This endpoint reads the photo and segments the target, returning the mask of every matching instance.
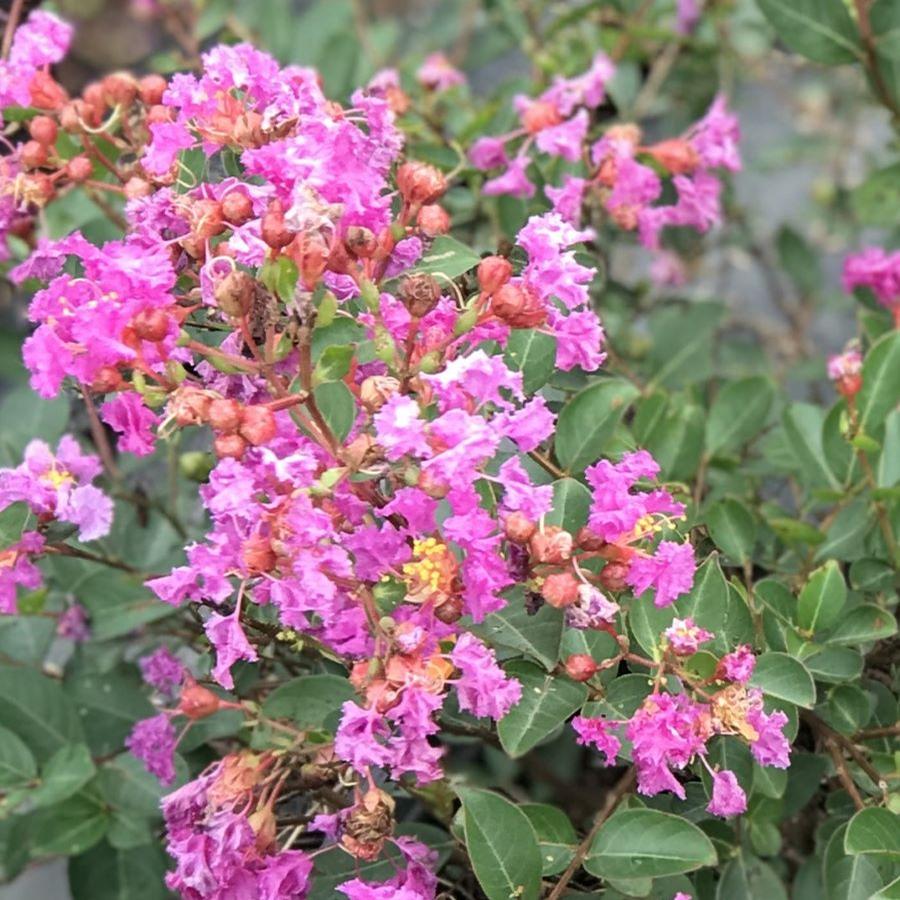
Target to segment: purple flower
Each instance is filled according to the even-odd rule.
[[[518,156],[508,163],[507,169],[499,175],[485,182],[482,188],[482,194],[488,196],[509,195],[521,198],[531,198],[535,192],[535,186],[528,178],[526,172],[530,162],[527,156]]]
[[[674,618],[670,627],[665,630],[664,634],[670,646],[676,654],[684,656],[691,655],[697,652],[700,645],[713,639],[714,635],[710,632],[696,625],[691,617],[684,619]]]
[[[148,772],[157,777],[162,784],[170,784],[175,780],[174,753],[177,742],[176,732],[167,714],[161,713],[153,717],[138,721],[133,728],[125,743],[134,756],[141,760]]]
[[[605,756],[606,765],[614,765],[617,756],[621,748],[621,743],[617,737],[610,732],[611,728],[618,724],[607,720],[601,717],[585,717],[579,715],[572,719],[572,726],[577,734],[577,743],[581,745],[592,745]]]
[[[757,734],[756,738],[750,741],[750,751],[760,765],[784,768],[789,767],[790,745],[782,730],[788,721],[786,714],[778,709],[769,715],[763,710],[761,695],[757,690],[751,693],[753,704],[747,715],[747,721]]]
[[[205,632],[216,652],[216,664],[212,671],[212,675],[220,685],[228,690],[233,689],[233,680],[230,670],[232,665],[239,660],[256,661],[258,657],[256,651],[247,639],[239,620],[240,605],[233,613],[227,617],[214,612],[204,625]]]
[[[162,646],[152,653],[139,659],[138,663],[145,682],[165,694],[172,695],[175,689],[182,683],[185,672],[184,666],[171,652],[167,647]]]
[[[100,408],[100,416],[107,424],[121,435],[119,442],[120,449],[141,456],[152,453],[154,449],[155,437],[151,429],[160,423],[159,417],[145,406],[140,395],[133,391],[118,394]]]
[[[637,597],[653,587],[655,591],[654,604],[658,607],[668,606],[681,595],[688,592],[692,588],[696,564],[693,549],[689,543],[681,544],[669,541],[661,541],[654,555],[650,556],[637,555],[632,559],[626,579]]]
[[[858,253],[849,255],[844,262],[842,277],[843,288],[849,293],[858,287],[868,287],[881,305],[890,308],[896,308],[900,299],[900,251],[888,252],[879,247],[869,247]]]
[[[588,128],[588,114],[585,109],[581,109],[571,118],[561,124],[542,129],[536,136],[535,141],[538,148],[551,156],[558,156],[570,162],[576,162],[580,159],[584,142]]]
[[[712,773],[712,794],[710,802],[706,808],[708,812],[718,816],[725,817],[742,814],[747,808],[747,799],[744,791],[739,784],[734,773],[729,770],[724,770]]]
[[[440,52],[436,52],[429,55],[417,71],[416,76],[418,82],[428,89],[436,92],[440,92],[455,86],[465,84],[466,80],[465,76],[460,70],[453,66],[444,54]]]
[[[464,633],[458,639],[450,655],[451,660],[461,674],[455,686],[461,709],[480,717],[488,716],[498,721],[521,699],[521,686],[519,682],[507,676],[497,664],[494,652],[469,633]]]
[[[78,643],[88,640],[90,633],[87,610],[80,603],[72,603],[60,616],[57,622],[56,632],[58,636],[71,640]]]
[[[718,674],[728,680],[744,684],[750,679],[755,668],[756,658],[751,647],[745,644],[740,646],[730,653],[723,656],[719,662]]]
[[[309,879],[312,869],[312,861],[304,852],[293,850],[286,850],[263,859],[261,870],[257,872],[258,900],[299,900],[304,897],[309,886]]]
[[[476,168],[483,170],[504,166],[509,162],[505,149],[505,142],[499,138],[483,137],[475,141],[469,151],[469,159]]]
[[[41,574],[30,557],[37,554],[44,548],[44,537],[37,532],[33,531],[23,533],[21,539],[16,543],[0,551],[0,615],[14,615],[17,611],[17,587],[20,586],[35,591],[42,583]]]

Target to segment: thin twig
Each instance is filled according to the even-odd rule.
[[[577,848],[572,860],[548,896],[547,900],[559,900],[571,879],[581,866],[588,853],[596,835],[602,826],[612,814],[625,795],[634,783],[636,775],[633,765],[622,777],[610,791],[603,806],[596,816],[593,826]]]
[[[828,737],[824,739],[824,743],[834,763],[837,775],[842,784],[852,799],[857,810],[861,810],[866,807],[851,777],[847,768],[846,763],[835,741]]]

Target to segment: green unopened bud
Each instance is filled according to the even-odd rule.
[[[406,237],[406,227],[398,221],[391,224],[391,234],[395,241],[400,241]]]
[[[200,483],[206,483],[214,463],[212,455],[201,451],[190,451],[181,454],[179,458],[179,469],[184,476],[193,481]]]
[[[454,327],[454,335],[459,336],[468,332],[474,328],[477,323],[478,317],[478,309],[472,306],[465,309],[459,316]]]
[[[851,441],[854,448],[870,453],[876,454],[880,452],[881,446],[879,442],[865,433],[861,432],[853,437]]]
[[[383,616],[379,621],[379,625],[380,629],[386,632],[392,631],[396,626],[396,622],[392,617],[388,616]]]
[[[166,372],[169,379],[177,384],[181,384],[187,377],[187,371],[181,363],[170,359],[166,364]]]
[[[417,486],[420,476],[420,471],[418,467],[413,466],[409,466],[404,469],[403,478],[406,485],[411,486]]]
[[[442,361],[442,357],[439,351],[431,351],[423,356],[418,365],[417,370],[422,373],[429,374],[434,374],[440,370]]]
[[[145,404],[152,409],[157,409],[163,406],[166,402],[168,398],[167,392],[162,389],[153,387],[149,387],[141,392]]]
[[[377,358],[389,364],[394,364],[396,357],[396,346],[393,339],[387,330],[382,325],[377,325],[375,331],[374,344],[375,354]]]
[[[360,285],[360,294],[368,309],[373,312],[378,312],[380,305],[380,295],[378,289],[374,283],[367,279],[362,278]]]
[[[192,340],[191,336],[188,331],[182,328],[179,332],[179,334],[176,342],[176,346],[180,347],[184,347],[188,345]]]

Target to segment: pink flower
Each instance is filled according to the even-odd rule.
[[[699,4],[699,0],[677,0],[677,15],[676,30],[678,34],[685,35],[691,34],[694,30],[700,17],[701,9]]]
[[[508,677],[497,664],[494,652],[469,633],[464,633],[458,639],[450,655],[451,660],[460,673],[456,686],[460,708],[478,717],[489,717],[499,721],[521,698],[521,685],[517,680]]]
[[[655,589],[654,605],[658,607],[666,607],[692,588],[696,564],[693,549],[689,543],[677,543],[669,541],[661,541],[653,556],[637,555],[632,559],[626,579],[634,591],[635,595],[639,596],[651,588]]]
[[[437,888],[437,879],[433,871],[437,861],[435,853],[422,843],[407,837],[397,837],[391,842],[401,851],[406,867],[398,867],[397,874],[385,882],[378,883],[366,882],[358,877],[337,886],[337,890],[343,894],[350,900],[434,900]]]
[[[879,247],[869,247],[858,253],[849,255],[844,262],[842,280],[844,290],[849,293],[858,287],[866,287],[870,289],[880,304],[889,308],[897,307],[900,296],[900,251],[888,252]]]
[[[596,54],[589,69],[581,75],[571,78],[556,76],[553,85],[541,96],[540,100],[554,104],[562,116],[569,116],[577,106],[592,108],[599,106],[605,98],[606,86],[615,74],[615,65],[609,57],[601,51]]]
[[[23,463],[15,469],[0,469],[0,510],[16,502],[24,502],[39,516],[65,521],[78,526],[80,539],[86,541],[93,540],[108,534],[112,522],[113,504],[109,497],[89,482],[100,473],[99,457],[82,453],[73,437],[64,434],[54,455],[44,441],[34,440],[26,446]]]
[[[756,658],[751,647],[745,644],[740,646],[730,653],[723,656],[719,662],[717,674],[725,679],[743,684],[747,682],[752,675],[756,662]]]
[[[486,196],[507,195],[523,198],[531,198],[535,192],[535,186],[528,178],[526,172],[529,165],[529,157],[521,156],[516,156],[509,164],[505,172],[485,182],[482,188],[482,194]]]
[[[686,798],[684,788],[673,775],[671,769],[682,769],[688,765],[695,755],[704,751],[709,734],[702,715],[703,709],[683,694],[675,695],[654,693],[647,698],[628,723],[626,735],[633,745],[633,757],[637,770],[639,792],[649,797],[668,789],[682,799]]]
[[[620,609],[619,605],[611,601],[599,590],[593,586],[585,583],[580,585],[578,589],[578,598],[575,603],[565,609],[566,625],[573,628],[601,628],[614,620]]]
[[[536,135],[535,141],[538,148],[549,155],[561,157],[570,162],[577,162],[581,157],[583,145],[587,134],[588,126],[588,112],[584,109],[580,109],[574,116],[560,124],[543,129]]]
[[[170,784],[175,780],[174,753],[177,741],[175,730],[171,723],[168,715],[162,713],[156,716],[137,722],[125,743],[132,754],[143,762],[146,769],[164,784]]]
[[[672,252],[664,250],[656,254],[650,266],[650,274],[654,283],[659,286],[681,287],[687,282],[687,272],[681,257]]]
[[[750,742],[751,753],[760,765],[784,768],[789,767],[790,745],[782,730],[789,720],[784,712],[777,710],[770,714],[764,713],[761,695],[757,690],[750,694],[753,704],[747,715],[747,721],[757,733],[758,737]]]
[[[100,416],[107,424],[121,435],[119,443],[120,449],[141,456],[152,453],[154,449],[155,437],[152,430],[160,421],[159,417],[145,406],[140,395],[132,391],[117,394],[100,408]]]
[[[739,784],[734,773],[729,770],[724,770],[712,773],[712,794],[710,802],[706,808],[708,812],[718,816],[725,817],[742,814],[747,808],[747,799],[744,791]]]
[[[505,489],[501,506],[505,512],[518,511],[534,522],[550,511],[553,500],[553,485],[534,485],[518,458],[514,456],[501,465],[496,481]]]
[[[378,441],[386,449],[386,455],[389,460],[397,460],[408,454],[423,456],[430,453],[430,447],[425,435],[425,423],[420,417],[420,409],[418,404],[412,397],[395,393],[373,417],[373,421]]]
[[[502,139],[491,137],[482,137],[475,141],[469,150],[468,156],[473,165],[481,171],[504,166],[509,162],[505,148],[505,143]]]
[[[428,89],[437,92],[443,91],[455,86],[465,84],[466,80],[465,76],[460,70],[453,66],[444,54],[440,52],[436,52],[429,55],[417,71],[416,76],[418,82]]]
[[[302,852],[295,850],[286,850],[263,858],[261,870],[257,872],[258,900],[301,900],[305,895],[310,885],[309,880],[312,870],[312,859]]]
[[[144,681],[163,693],[171,695],[178,686],[182,683],[185,672],[184,665],[171,652],[167,647],[162,646],[151,654],[140,658],[138,662]]]
[[[0,549],[0,615],[11,615],[17,613],[17,587],[21,586],[29,590],[36,590],[42,583],[41,574],[30,557],[40,553],[44,545],[44,537],[36,531],[24,532],[20,540],[8,547]]]
[[[740,126],[736,116],[728,112],[724,94],[717,95],[705,116],[690,130],[689,139],[704,165],[709,168],[724,168],[731,171],[741,170],[741,160],[738,146],[740,139]]]
[[[618,754],[621,748],[621,744],[617,737],[610,733],[610,729],[619,723],[613,723],[601,717],[585,717],[579,715],[572,719],[572,726],[578,735],[577,743],[581,745],[592,745],[605,756],[606,765],[614,765]]]
[[[558,187],[548,184],[545,188],[545,193],[552,203],[554,212],[558,213],[563,219],[576,227],[580,225],[582,214],[582,204],[584,192],[588,183],[586,179],[566,174],[563,178],[563,187]]]
[[[88,613],[84,606],[78,603],[72,603],[60,616],[57,622],[56,632],[58,636],[71,640],[77,643],[86,641],[90,636],[90,629],[88,623]]]
[[[697,652],[701,644],[713,639],[714,635],[710,632],[696,625],[691,617],[684,619],[673,618],[672,625],[665,630],[664,634],[670,646],[676,654],[687,656]]]
[[[605,339],[605,333],[598,317],[591,309],[585,309],[571,312],[566,316],[554,309],[549,311],[549,322],[557,342],[556,366],[566,372],[578,367],[587,372],[595,371],[605,362],[606,354],[602,349]]]
[[[205,632],[216,652],[216,664],[212,671],[212,675],[220,685],[228,690],[233,689],[233,680],[230,670],[232,665],[239,660],[256,661],[259,656],[247,639],[239,620],[240,605],[229,617],[214,612],[204,625]]]
[[[851,377],[859,375],[862,369],[862,355],[858,350],[852,349],[838,355],[833,355],[828,358],[827,369],[828,377],[834,381],[839,381]]]
[[[543,396],[537,396],[523,405],[520,409],[504,413],[493,420],[498,429],[508,438],[517,444],[519,450],[526,453],[536,448],[552,434],[556,417],[548,407]]]

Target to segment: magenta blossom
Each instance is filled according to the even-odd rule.
[[[163,693],[171,695],[182,682],[185,674],[185,667],[171,652],[167,647],[162,646],[152,653],[139,659],[138,663],[145,682]]]
[[[741,814],[747,810],[747,799],[744,791],[739,784],[735,774],[728,769],[712,773],[712,797],[706,809],[716,816],[727,817]]]
[[[617,737],[611,733],[611,728],[619,723],[610,722],[600,717],[592,717],[576,716],[572,721],[572,726],[578,736],[577,743],[584,745],[592,745],[605,757],[606,765],[614,765],[617,756],[621,748],[621,743]]]
[[[162,784],[170,784],[175,780],[174,753],[177,742],[176,732],[167,714],[161,713],[156,716],[138,721],[126,741],[126,745],[133,755],[142,761],[147,771],[157,777]]]

